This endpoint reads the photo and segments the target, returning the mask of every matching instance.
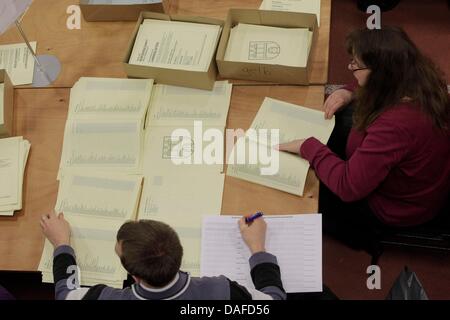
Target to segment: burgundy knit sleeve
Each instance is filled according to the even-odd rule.
[[[407,133],[389,122],[384,122],[380,120],[375,123],[367,130],[367,134],[361,145],[356,149],[351,158],[346,161],[342,160],[325,145],[314,138],[307,139],[302,145],[300,150],[300,154],[304,159],[308,160],[319,178],[326,186],[343,200],[350,202],[359,200],[364,198],[377,188],[381,182],[385,179],[392,167],[396,165],[406,153],[411,140]]]

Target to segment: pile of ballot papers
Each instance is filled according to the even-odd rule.
[[[0,139],[0,216],[13,216],[14,212],[22,209],[22,193],[24,172],[30,148],[30,143],[21,137]]]

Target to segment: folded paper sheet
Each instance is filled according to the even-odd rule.
[[[279,130],[279,144],[298,139],[313,137],[326,144],[334,127],[334,117],[330,120],[325,120],[323,112],[299,106],[266,97],[251,126],[254,132],[261,129],[268,129],[267,140],[257,140],[248,130],[245,137],[238,140],[230,155],[227,175],[242,179],[301,196],[303,191],[309,166],[308,162],[297,155],[277,151],[273,148],[278,142],[274,142],[270,134],[272,129]],[[249,161],[251,150],[260,154],[260,150],[264,150],[264,154],[278,153],[279,169],[276,174],[262,174],[261,169],[268,166],[261,163],[260,158],[253,162]],[[247,149],[245,158],[243,162],[238,162],[237,153],[242,146]]]
[[[264,216],[267,225],[266,244],[266,250],[276,256],[280,267],[283,286],[287,293],[298,292],[322,292],[322,230],[320,214],[300,214],[302,215],[279,216]],[[238,226],[238,220],[242,217],[232,216],[209,216],[204,219],[202,233],[202,239],[201,276],[216,276],[223,275],[250,288],[254,288],[250,273],[248,260],[251,255],[250,251],[243,241]]]

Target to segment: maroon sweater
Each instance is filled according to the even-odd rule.
[[[431,120],[415,106],[409,103],[401,103],[383,113],[362,133],[352,129],[347,142],[346,150],[347,160],[342,160],[327,147],[314,138],[308,138],[301,146],[300,155],[310,162],[320,180],[346,203],[367,198],[370,207],[380,220],[389,225],[398,226],[412,226],[426,222],[438,214],[447,199],[450,189],[450,134],[441,132],[433,127]]]

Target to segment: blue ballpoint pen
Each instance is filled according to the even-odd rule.
[[[245,218],[245,222],[248,224],[252,222],[256,219],[264,215],[263,214],[262,212],[258,212],[249,217]]]

